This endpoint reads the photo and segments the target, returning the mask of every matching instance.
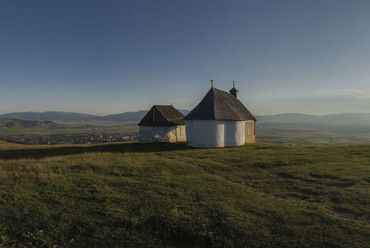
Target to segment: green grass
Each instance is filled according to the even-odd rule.
[[[239,147],[216,149],[191,149],[182,144],[151,144],[145,145],[134,143],[77,146],[34,146],[18,145],[0,142],[0,247],[370,247],[370,145],[323,147],[293,147],[260,143]]]

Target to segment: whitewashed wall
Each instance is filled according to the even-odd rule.
[[[204,120],[186,120],[187,146],[198,147],[213,147],[236,146],[245,145],[245,121],[226,121]]]
[[[180,125],[182,126],[140,126],[139,142],[142,143],[167,142],[175,142],[186,141],[186,132],[185,125]]]
[[[225,136],[225,146],[237,146],[244,145],[245,143],[245,122],[243,121],[226,121],[225,124],[226,135]]]

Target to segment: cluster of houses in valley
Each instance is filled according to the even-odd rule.
[[[23,135],[0,135],[0,140],[4,140],[4,141],[23,144],[38,145],[44,145],[67,144],[71,143],[74,144],[93,144],[114,142],[135,141],[137,140],[137,133],[133,132],[131,133],[95,133],[73,134],[68,134],[46,135],[35,135],[31,136]]]
[[[213,147],[238,146],[255,142],[256,126],[256,119],[240,101],[238,98],[238,90],[234,87],[228,92],[212,87],[201,101],[186,117],[171,105],[154,105],[139,123],[140,128],[139,143],[167,142],[175,142],[186,141],[188,146],[197,147]]]

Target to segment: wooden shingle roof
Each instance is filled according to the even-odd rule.
[[[184,115],[173,107],[174,106],[168,105],[154,105],[144,117],[140,122],[138,125],[141,126],[166,126],[185,125]]]
[[[242,121],[251,120],[256,121],[256,119],[242,103],[236,98],[231,94],[221,90],[212,87],[206,95],[198,105],[185,117],[185,120],[221,120]]]

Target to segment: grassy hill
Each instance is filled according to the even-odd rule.
[[[326,147],[292,147],[260,143],[239,147],[216,149],[191,149],[182,144],[152,144],[144,145],[133,143],[87,146],[27,146],[0,142],[0,247],[363,247],[370,247],[370,145]]]

